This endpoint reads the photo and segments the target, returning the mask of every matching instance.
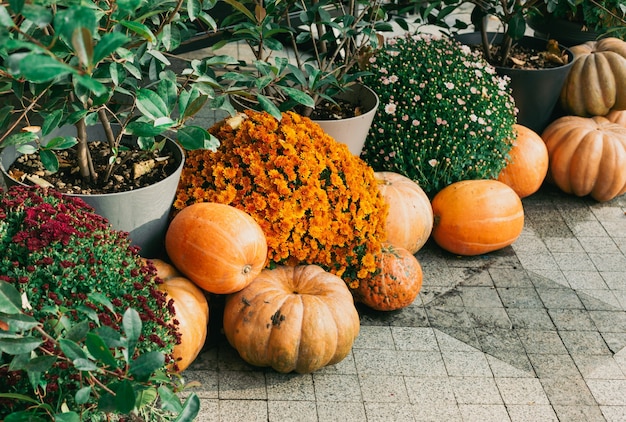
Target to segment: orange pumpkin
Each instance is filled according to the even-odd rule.
[[[541,135],[548,149],[550,160],[550,179],[564,192],[580,196],[589,195],[596,200],[601,202],[610,200],[626,192],[626,128],[601,117],[586,118],[574,116],[566,116],[558,119],[549,125]]]
[[[209,308],[204,292],[188,279],[183,277],[173,266],[159,259],[151,259],[157,270],[157,276],[163,280],[160,289],[166,293],[169,299],[173,300],[173,304],[175,312],[175,319],[179,321],[178,331],[181,336],[180,343],[174,346],[172,355],[176,362],[178,371],[184,371],[196,358],[204,346],[207,337],[209,317]]]
[[[280,266],[273,269],[266,269],[248,286],[239,292],[228,296],[225,303],[223,329],[229,342],[246,362],[256,366],[271,367],[279,372],[286,373],[293,371],[300,373],[310,373],[324,366],[338,363],[348,355],[359,331],[360,321],[350,291],[343,280],[315,265],[305,265],[296,267]]]
[[[621,126],[626,127],[626,110],[612,110],[605,116],[604,117],[608,119],[608,120]]]
[[[229,205],[205,202],[193,204],[181,210],[172,220],[166,233],[165,244],[167,253],[172,262],[182,273],[207,292],[218,294],[226,294],[238,291],[248,285],[264,268],[267,258],[267,244],[265,236],[259,224],[247,213]]]
[[[574,61],[562,88],[560,100],[563,107],[569,114],[580,116],[587,116],[606,115],[611,109],[621,110],[626,109],[626,42],[618,38],[609,37],[594,41],[590,41],[570,48],[574,54]]]
[[[521,200],[514,190],[505,184],[496,180],[467,180],[454,183],[446,187],[436,194],[432,201],[434,217],[433,238],[440,247],[454,254],[472,256],[486,253],[497,250],[512,244],[521,234],[524,224],[524,213]]]
[[[509,158],[506,166],[501,172],[497,179],[511,187],[517,193],[520,198],[524,198],[538,191],[542,184],[547,174],[549,166],[548,152],[544,142],[540,135],[528,128],[515,123],[514,127],[516,131],[517,135],[512,148],[509,153]]]
[[[412,304],[422,287],[423,274],[420,264],[416,257],[407,250],[385,242],[380,254],[376,258],[378,271],[368,279],[360,281],[359,287],[353,293],[358,301],[375,310],[384,311],[391,311],[400,309]]]
[[[388,205],[388,215],[386,221],[386,241],[396,246],[406,249],[413,254],[419,251],[430,237],[433,223],[433,216],[429,198],[417,183],[403,175],[391,172],[376,172],[375,177],[378,182],[379,190]]]

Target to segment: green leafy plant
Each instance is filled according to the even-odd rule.
[[[0,420],[49,420],[53,417],[62,420],[105,420],[110,414],[143,416],[150,415],[149,420],[171,420],[177,414],[190,415],[197,411],[197,398],[191,396],[183,406],[174,393],[182,386],[171,355],[173,345],[180,341],[173,304],[159,288],[160,280],[153,265],[142,260],[125,233],[112,230],[106,220],[94,213],[82,200],[45,189],[32,189],[18,186],[0,194],[0,376],[4,381],[0,387]]]
[[[100,122],[105,130],[110,150],[111,167],[120,149],[123,135],[134,135],[140,147],[147,149],[160,148],[164,143],[157,140],[161,135],[174,132],[181,145],[188,149],[215,148],[219,142],[203,128],[189,124],[192,118],[213,96],[217,84],[210,68],[190,66],[178,74],[171,70],[168,54],[195,33],[194,22],[199,21],[215,25],[207,11],[215,2],[168,0],[156,2],[107,0],[88,2],[35,0],[28,2],[10,0],[0,2],[0,94],[3,105],[0,109],[0,148],[15,144],[22,153],[39,152],[42,162],[49,171],[57,171],[59,164],[54,151],[76,146],[76,156],[82,177],[90,183],[102,182],[103,176],[95,173],[89,151],[86,127]],[[77,137],[55,137],[44,145],[40,138],[66,123],[77,127]],[[111,126],[117,126],[122,130],[114,131]],[[25,127],[32,130],[18,131]]]
[[[612,36],[625,39],[626,35],[626,1],[622,0],[545,0],[545,4],[539,9],[540,14],[552,16],[581,24],[585,27],[592,30],[604,32],[608,36]]]
[[[309,117],[322,101],[334,102],[333,97],[357,81],[364,73],[359,68],[380,45],[381,41],[378,32],[392,30],[383,8],[383,1],[352,0],[348,2],[333,0],[321,0],[312,2],[297,0],[225,0],[234,10],[223,23],[226,30],[226,38],[215,46],[216,50],[227,44],[241,42],[249,47],[254,59],[250,61],[241,60],[236,62],[237,70],[229,66],[221,81],[227,88],[227,94],[242,97],[253,102],[253,108],[268,112],[280,120],[282,111],[294,110]]]
[[[378,93],[380,102],[361,157],[377,171],[391,171],[402,174],[419,183],[423,190],[431,196],[453,182],[469,179],[496,178],[504,166],[514,138],[513,126],[515,122],[516,110],[506,78],[498,76],[493,66],[489,65],[480,54],[450,38],[425,34],[407,35],[388,40],[385,50],[380,50],[371,59],[372,76],[366,77],[363,81]]]

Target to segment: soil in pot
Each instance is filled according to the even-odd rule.
[[[103,142],[96,141],[88,143],[95,169],[100,179],[98,183],[92,184],[87,183],[81,178],[77,166],[73,160],[76,154],[74,148],[56,151],[59,162],[59,171],[55,173],[50,173],[43,167],[38,154],[21,155],[7,170],[8,174],[14,179],[28,185],[38,185],[50,186],[66,194],[83,194],[88,195],[128,191],[152,185],[164,179],[175,172],[178,165],[172,153],[164,148],[162,151],[148,151],[124,148],[120,148],[111,176],[105,181],[110,151],[109,145]]]
[[[491,64],[495,66],[507,67],[514,69],[547,69],[562,66],[568,62],[568,57],[565,51],[560,49],[557,42],[553,40],[547,41],[546,50],[540,50],[517,44],[514,44],[511,48],[508,60],[504,66],[499,65],[502,61],[501,54],[501,46],[495,44],[491,46],[490,51],[492,57]],[[482,45],[473,44],[469,46],[474,51],[483,52]]]

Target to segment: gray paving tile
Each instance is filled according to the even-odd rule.
[[[551,267],[529,271],[529,276],[535,288],[565,288],[570,287],[561,270],[556,267],[556,265],[551,266]]]
[[[582,304],[575,291],[567,288],[545,288],[537,287],[537,292],[539,295],[546,308],[551,309],[583,309],[584,307]]]
[[[595,253],[590,253],[589,256],[596,268],[600,271],[612,272],[617,271],[623,270],[626,266],[626,256],[620,253],[605,254]]]
[[[344,359],[336,364],[332,365],[328,365],[317,370],[316,373],[327,374],[356,374],[357,372],[356,365],[354,360],[353,351],[351,351]]]
[[[198,415],[197,420],[205,422],[220,422],[219,406],[220,408],[220,401],[216,399],[202,399]]]
[[[407,376],[404,379],[410,403],[418,405],[423,405],[433,403],[437,403],[451,405],[456,405],[456,401],[448,376],[435,377],[421,376],[417,377]]]
[[[561,331],[560,334],[562,340],[570,354],[599,355],[609,355],[611,352],[603,338],[597,331]]]
[[[612,254],[621,253],[616,243],[611,237],[607,236],[579,236],[578,239],[585,251],[591,254]]]
[[[573,269],[567,269],[562,271],[572,289],[578,290],[595,289],[608,289],[607,285],[600,274],[595,269],[582,271]]]
[[[267,402],[263,400],[219,400],[219,422],[238,422],[242,421],[259,422],[268,422],[268,409]]]
[[[391,327],[391,333],[394,340],[395,348],[398,350],[409,350],[432,351],[439,351],[439,346],[435,334],[432,328],[411,327]]]
[[[557,422],[560,421],[551,405],[537,405],[533,404],[517,405],[507,405],[506,406],[511,422],[527,422],[531,421],[552,422]]]
[[[552,405],[581,405],[592,406],[597,404],[597,402],[583,379],[578,377],[562,377],[558,378],[539,378],[540,381]]]
[[[219,395],[219,400],[266,400],[267,396],[264,372],[242,371],[218,371]]]
[[[519,377],[524,378],[537,376],[528,357],[525,353],[521,354],[511,353],[502,353],[497,355],[485,355],[490,365],[494,377],[508,377],[506,378]]]
[[[484,353],[480,351],[472,352],[462,351],[464,352],[455,352],[443,351],[441,354],[448,374],[449,376],[458,377],[491,377],[492,375],[491,369]]]
[[[504,404],[494,379],[486,377],[450,377],[450,384],[454,393],[458,405],[493,404]]]
[[[460,404],[459,409],[463,422],[501,422],[510,421],[510,419],[506,407],[502,405],[466,404]]]
[[[379,374],[396,375],[398,376],[403,375],[403,366],[399,358],[399,352],[395,350],[363,349],[353,349],[353,353],[358,374],[370,374],[375,375]],[[424,354],[429,352],[420,352]]]
[[[524,353],[525,350],[517,334],[514,330],[488,327],[475,328],[475,332],[479,340],[482,352],[493,354],[497,352],[516,353]]]
[[[558,331],[562,331],[585,330],[589,331],[596,330],[596,326],[586,310],[582,309],[549,309],[548,313]]]
[[[540,308],[507,308],[507,313],[514,329],[544,330],[543,331],[555,330],[556,328],[546,309]]]
[[[364,402],[400,402],[409,403],[409,398],[405,382],[403,377],[384,375],[360,375],[359,379],[362,397]]]
[[[505,308],[528,308],[532,309],[545,307],[542,302],[534,287],[531,285],[528,287],[499,287],[496,289]]]
[[[541,354],[566,354],[567,351],[557,331],[537,331],[525,329],[516,330],[521,341],[528,354],[538,353]]]
[[[605,422],[606,420],[602,413],[599,406],[571,405],[552,405],[560,421]]]
[[[392,349],[395,347],[392,335],[391,334],[391,329],[387,326],[362,326],[360,329],[359,334],[353,345],[353,348],[358,349],[383,349],[381,348]]]
[[[623,393],[626,391],[626,380],[615,380],[611,379],[607,380],[597,379],[588,379],[587,384],[598,404],[602,406],[626,406],[626,394]]]
[[[214,399],[218,398],[219,385],[218,380],[218,374],[216,371],[204,370],[188,370],[183,373],[183,378],[186,385],[192,387],[188,390],[195,393],[202,399]]]
[[[362,398],[358,375],[340,375],[322,374],[314,373],[313,378],[316,400],[319,402],[337,401],[342,402],[361,402]]]
[[[275,400],[267,402],[268,412],[268,422],[282,422],[287,421],[310,422],[317,422],[318,420],[317,407],[315,401],[280,400]]]
[[[410,403],[391,403],[369,402],[364,403],[367,420],[369,422],[385,422],[389,421],[394,422],[414,422],[415,420],[412,413],[413,407]]]
[[[306,401],[315,401],[315,394],[313,382],[313,378],[311,374],[294,374],[296,373],[285,374],[274,372],[267,372],[265,375],[267,396],[268,400],[283,400]]]
[[[586,310],[603,311],[616,311],[625,310],[626,308],[623,303],[620,302],[620,291],[604,289],[590,290],[591,289],[582,290],[576,290],[579,297]]]
[[[532,405],[548,405],[549,401],[539,380],[535,378],[522,378],[517,377],[513,378],[495,378],[495,381],[505,405]]]
[[[420,404],[413,404],[413,410],[412,412],[415,422],[442,422],[461,421],[461,414],[458,405],[455,403],[451,404],[438,402],[427,402]]]
[[[580,371],[569,354],[537,354],[529,353],[528,357],[537,375],[540,379],[549,378],[555,379],[564,378],[580,377]]]
[[[446,369],[440,352],[420,351],[400,351],[396,354],[399,361],[398,365],[400,369],[400,375],[409,376],[442,376],[446,374]]]
[[[607,422],[623,422],[626,418],[626,406],[600,406],[602,413],[606,419]]]
[[[626,290],[626,274],[622,271],[599,271],[600,274],[605,282],[611,289],[618,290]],[[622,253],[626,254],[626,250]],[[626,236],[625,239],[625,244],[626,246]]]
[[[522,269],[498,268],[489,268],[489,274],[490,274],[494,284],[498,289],[507,288],[530,288],[534,287],[526,271]]]
[[[626,312],[622,311],[589,311],[589,314],[595,323],[599,331],[604,332],[619,332],[623,333],[626,332]]]
[[[319,421],[338,422],[362,422],[366,420],[366,416],[364,404],[361,402],[344,402],[330,401],[326,402],[322,401],[317,401],[317,410]]]
[[[593,262],[590,258],[587,253],[583,252],[579,253],[557,252],[552,252],[552,255],[558,266],[562,271],[584,271],[589,270],[594,268]]]
[[[613,356],[609,355],[605,356],[572,354],[572,358],[577,366],[584,379],[622,380],[626,379],[626,375],[622,370],[618,362]]]

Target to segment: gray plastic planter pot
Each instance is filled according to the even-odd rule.
[[[558,110],[557,106],[561,90],[565,80],[573,64],[573,55],[570,50],[566,49],[569,59],[569,63],[565,65],[547,69],[515,69],[507,67],[495,66],[497,74],[509,76],[511,80],[510,85],[515,102],[519,112],[517,119],[518,123],[531,129],[540,134],[554,118],[554,113]],[[545,50],[547,41],[539,38],[525,36],[519,41],[520,45],[540,50]],[[479,32],[458,34],[454,37],[460,42],[466,45],[480,44],[481,36]],[[490,38],[495,38],[495,42],[500,42],[502,34],[488,33]]]
[[[164,252],[164,238],[169,222],[169,216],[184,163],[184,153],[180,146],[171,139],[167,139],[166,148],[173,153],[178,165],[174,173],[161,181],[150,186],[125,192],[106,194],[82,195],[71,195],[79,197],[94,208],[96,213],[106,218],[114,229],[127,232],[133,244],[141,248],[140,255],[147,258],[154,258],[161,257]],[[0,169],[6,185],[10,186],[22,183],[13,179],[8,175],[7,170],[19,155],[14,146],[8,146],[0,154]],[[76,132],[74,126],[66,126],[50,134],[47,139],[60,135],[75,136]],[[91,139],[104,135],[100,126],[90,126],[87,133]]]

